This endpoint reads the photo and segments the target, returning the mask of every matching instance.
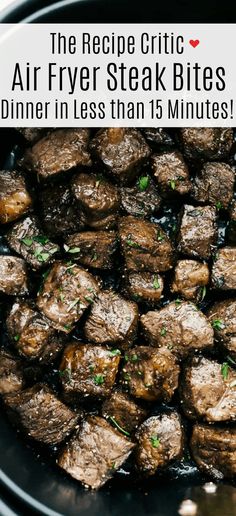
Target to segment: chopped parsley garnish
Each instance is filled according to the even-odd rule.
[[[162,335],[160,336],[166,336],[167,330],[164,326],[161,330],[160,334]]]
[[[160,444],[160,439],[156,436],[151,436],[150,440],[153,448],[158,448]]]
[[[110,356],[116,356],[121,355],[121,351],[118,349],[114,349],[109,352]]]
[[[137,354],[134,354],[130,355],[130,359],[132,362],[136,362],[140,359],[139,358]]]
[[[69,311],[71,311],[76,305],[80,303],[80,298],[77,298],[69,305],[68,310]]]
[[[125,372],[123,372],[123,377],[125,381],[130,381],[131,377],[131,375],[129,373]]]
[[[90,365],[89,368],[90,372],[93,373],[95,368],[95,365]]]
[[[153,288],[156,289],[160,289],[160,284],[157,276],[155,276],[154,279],[153,284]]]
[[[18,334],[14,336],[14,339],[17,343],[19,341],[20,337],[20,335]]]
[[[39,235],[38,236],[34,236],[33,239],[34,241],[43,245],[46,245],[49,241],[48,237]]]
[[[30,247],[33,243],[33,239],[29,238],[23,238],[22,237],[21,242],[27,246],[28,247]]]
[[[66,368],[63,370],[59,370],[58,372],[60,377],[64,377],[70,382],[71,382],[72,376],[71,370],[70,368]]]
[[[181,304],[181,299],[177,298],[175,301],[175,304],[177,308],[179,308]]]
[[[165,239],[164,235],[162,235],[160,231],[158,231],[157,238],[158,241],[163,241]]]
[[[213,328],[217,330],[221,330],[225,328],[225,326],[223,322],[219,319],[215,319],[214,321],[213,319],[212,326]]]
[[[224,380],[226,380],[228,376],[229,366],[230,365],[226,362],[224,362],[221,367],[221,373],[223,377]]]
[[[104,377],[104,375],[102,374],[99,374],[95,375],[93,379],[95,384],[98,386],[103,384],[105,380]]]
[[[206,295],[207,290],[206,287],[207,286],[203,286],[201,289],[201,301],[203,301]]]
[[[71,330],[72,329],[71,325],[67,324],[69,325],[64,325],[64,329],[67,330]]]
[[[75,247],[70,249],[69,248],[68,253],[73,254],[80,253],[80,248],[79,247]]]
[[[96,261],[98,258],[98,256],[96,252],[95,251],[91,259],[92,262]]]
[[[216,204],[216,207],[219,211],[222,207],[222,204],[219,200]]]
[[[140,248],[141,247],[138,243],[134,241],[130,238],[129,237],[126,241],[126,244],[130,247],[136,248]]]
[[[146,190],[149,184],[149,177],[147,176],[143,176],[139,178],[138,185],[140,191],[142,192]]]
[[[115,425],[117,429],[125,435],[129,437],[130,435],[130,433],[128,432],[119,425],[114,417],[110,416],[109,417],[110,421]]]
[[[172,190],[175,190],[176,186],[176,184],[175,180],[171,179],[173,180],[170,180],[170,186]]]
[[[94,302],[94,299],[89,296],[84,296],[84,299],[91,304],[92,303]]]

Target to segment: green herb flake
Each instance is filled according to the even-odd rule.
[[[206,296],[207,291],[206,286],[202,286],[204,287],[201,287],[201,299],[199,300],[203,301]]]
[[[130,356],[130,360],[133,362],[137,362],[139,359],[139,358],[137,354],[133,354]]]
[[[217,330],[221,330],[225,328],[225,324],[219,319],[215,319],[214,321],[213,319],[212,326],[213,328]]]
[[[160,444],[160,439],[156,436],[151,436],[150,439],[151,443],[153,448],[158,448]]]
[[[80,253],[80,248],[79,247],[75,247],[70,249],[68,249],[68,253],[73,254]]]
[[[93,373],[95,368],[95,365],[90,365],[89,368],[90,373]]]
[[[105,380],[104,375],[102,374],[99,374],[95,375],[93,379],[95,384],[98,386],[103,385],[103,384]]]
[[[175,304],[177,309],[180,308],[182,302],[181,299],[177,298],[175,301]]]
[[[22,237],[21,242],[28,247],[31,247],[33,243],[33,239],[29,238],[23,238]]]
[[[69,325],[64,325],[64,329],[69,331],[70,330],[72,329],[71,325],[67,324]]]
[[[175,190],[176,186],[176,184],[175,180],[171,179],[173,180],[170,180],[170,186],[172,190]]]
[[[66,380],[70,383],[72,379],[72,373],[70,368],[65,368],[64,370],[60,370],[58,371],[59,375],[59,376],[64,378],[64,376]]]
[[[98,258],[98,256],[96,252],[95,251],[91,259],[92,262],[96,261]]]
[[[20,335],[18,334],[14,336],[14,341],[17,342],[19,341],[20,337]]]
[[[94,302],[94,299],[89,296],[84,296],[84,298],[87,302],[91,304],[92,303]]]
[[[76,298],[69,306],[67,311],[69,312],[70,311],[78,304],[80,303],[80,298]]]
[[[153,288],[156,289],[160,289],[160,284],[157,276],[155,276],[154,279],[153,284]]]
[[[118,349],[114,349],[110,351],[109,354],[111,356],[117,356],[121,355],[121,351]]]
[[[130,435],[130,433],[125,430],[125,429],[120,426],[114,417],[110,416],[109,417],[110,421],[115,425],[117,429],[125,435],[129,437]]]
[[[48,237],[39,235],[36,236],[35,237],[34,235],[33,240],[36,242],[43,245],[46,245],[49,241]]]
[[[146,190],[149,184],[149,177],[147,176],[143,176],[139,178],[138,185],[140,191],[142,192]]]
[[[226,362],[224,362],[221,367],[221,373],[223,377],[224,380],[226,380],[228,376],[229,366],[230,365]]]
[[[222,209],[222,204],[219,200],[216,204],[216,208],[219,210]]]
[[[157,236],[157,240],[161,242],[162,241],[165,239],[165,236],[160,233],[162,232],[158,231]]]
[[[134,241],[130,238],[129,237],[126,241],[126,244],[130,247],[136,248],[140,248],[141,247],[138,243]]]
[[[166,336],[167,330],[164,326],[161,330],[160,334],[162,335],[160,336]]]

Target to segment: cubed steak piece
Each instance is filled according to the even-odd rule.
[[[158,469],[168,466],[173,461],[181,458],[183,452],[184,438],[183,429],[180,417],[178,413],[174,411],[170,413],[165,413],[155,416],[153,416],[144,421],[136,433],[137,445],[135,452],[136,467],[140,473],[149,476],[155,474]]]
[[[56,262],[50,270],[45,280],[41,291],[38,295],[37,305],[40,311],[50,320],[53,327],[58,330],[69,333],[88,307],[92,304],[99,290],[99,286],[98,282],[92,275],[82,268],[77,265],[70,262]]]
[[[24,176],[20,173],[16,171],[7,171],[3,170],[5,171],[0,171],[0,224],[5,224],[14,221],[18,219],[23,215],[28,212],[32,205],[32,199],[27,189],[25,180]]]
[[[165,152],[161,154],[154,154],[152,157],[152,167],[153,173],[158,185],[161,195],[166,198],[171,197],[175,194],[184,195],[188,194],[191,188],[191,183],[189,177],[189,173],[188,168],[184,160],[182,155],[177,151],[172,151],[168,152]]]
[[[83,231],[85,232],[75,233],[68,238],[64,247],[69,256],[73,256],[79,263],[86,267],[91,267],[101,269],[111,269],[114,264],[114,258],[118,247],[117,234],[113,231]]]
[[[127,187],[123,187],[120,189],[121,197],[121,207],[130,215],[142,218],[148,217],[159,210],[161,203],[161,198],[155,185],[154,181],[147,175],[141,175],[138,179],[135,186]]]
[[[50,321],[37,311],[32,305],[27,302],[16,302],[13,305],[7,318],[6,323],[8,334],[12,342],[20,355],[27,359],[38,359],[44,363],[51,363],[56,357],[62,349],[64,343],[63,338],[59,336],[54,328],[50,325]]]
[[[56,130],[44,137],[34,144],[32,148],[26,151],[23,161],[23,167],[28,171],[36,172],[40,180],[44,180],[49,179],[63,172],[66,172],[76,167],[83,166],[90,166],[91,162],[90,155],[88,151],[89,133],[88,129],[77,128],[79,129],[62,129]]]
[[[187,259],[183,260],[179,260],[176,265],[174,272],[174,275],[171,287],[171,291],[180,295],[187,300],[199,301],[205,297],[206,289],[210,279],[210,275],[208,265],[194,260]]]
[[[149,401],[157,401],[155,400],[169,402],[178,386],[178,379],[180,370],[175,357],[168,349],[154,349],[147,346],[137,346],[125,354],[125,362],[122,369],[121,376],[121,380],[124,390],[127,390],[133,397]]]
[[[142,271],[157,272],[163,272],[173,268],[174,251],[171,242],[169,238],[159,225],[145,220],[141,220],[131,216],[120,218],[119,230],[122,252],[124,256],[126,266],[128,270],[132,270],[138,272]]]
[[[103,346],[94,346],[90,344],[82,344],[76,342],[68,345],[64,351],[60,367],[60,375],[63,391],[65,395],[65,399],[69,401],[76,401],[76,399],[91,397],[98,399],[103,398],[109,395],[115,382],[118,370],[121,354],[119,350],[109,350]]]
[[[126,348],[130,346],[135,338],[137,333],[139,312],[137,304],[125,299],[115,292],[109,290],[100,292],[97,299],[92,306],[84,327],[85,336],[88,340],[97,344],[112,344]]]
[[[213,288],[221,290],[236,290],[236,247],[225,247],[218,250],[217,253],[216,258],[213,264],[212,271],[212,284]]]
[[[183,254],[192,257],[196,257],[205,260],[210,259],[215,247],[217,235],[216,216],[216,210],[213,206],[195,207],[191,205],[185,205],[183,210],[181,224],[178,237],[178,250]]]
[[[236,373],[226,362],[221,364],[214,360],[210,360],[203,357],[194,357],[190,363],[186,365],[182,376],[180,397],[183,403],[182,407],[186,416],[192,419],[201,418],[209,422],[236,421]]]
[[[236,299],[228,299],[226,300],[217,302],[212,306],[208,312],[208,317],[211,324],[214,330],[215,338],[216,342],[222,347],[224,351],[230,355],[236,361]]]
[[[229,240],[230,244],[235,245],[236,243],[236,199],[234,199],[231,204],[229,212],[230,218],[229,224],[227,230],[227,236]]]
[[[37,217],[31,216],[32,217],[27,217],[21,221],[16,222],[7,234],[7,240],[11,249],[22,256],[31,267],[35,270],[37,270],[46,265],[52,262],[55,258],[56,253],[58,253],[60,249],[58,245],[51,241],[49,239],[44,233],[39,221]]]
[[[147,415],[147,411],[131,399],[127,394],[117,390],[112,392],[109,398],[105,400],[102,406],[102,416],[109,420],[119,431],[126,435],[128,435],[134,431],[141,423]]]
[[[167,347],[182,358],[196,350],[209,349],[213,347],[214,339],[213,329],[204,314],[192,303],[177,299],[159,310],[154,311],[150,311],[141,316],[141,328],[146,338],[151,345],[155,347]]]
[[[163,148],[167,147],[165,148],[171,147],[175,145],[175,143],[173,139],[170,134],[165,130],[167,129],[159,128],[155,128],[151,127],[153,128],[140,128],[141,131],[149,145],[153,148],[159,147]]]
[[[58,399],[53,392],[46,384],[37,384],[32,387],[28,388],[21,392],[14,394],[10,394],[4,397],[4,401],[11,420],[22,429],[22,431],[30,437],[44,444],[53,446],[62,442],[65,438],[69,436],[76,426],[79,416]]]
[[[224,478],[233,478],[236,474],[236,427],[209,426],[204,424],[196,424],[193,429],[193,432],[191,440],[191,449],[193,457],[199,468],[206,474],[211,476],[217,480],[221,480]]]
[[[163,278],[158,274],[153,273],[149,272],[131,272],[127,275],[125,288],[127,295],[137,302],[143,302],[151,305],[155,305],[159,302],[163,292],[164,284]]]
[[[227,209],[232,200],[234,191],[235,173],[234,169],[227,164],[223,163],[213,162],[211,163],[206,163],[203,167],[200,173],[196,175],[193,185],[193,197],[196,202],[203,203],[216,206],[218,209],[222,208]]]
[[[222,159],[228,156],[233,143],[233,130],[230,128],[182,128],[180,131],[180,139],[186,157],[191,160],[203,160],[201,161]]]
[[[3,395],[16,392],[22,390],[24,387],[24,381],[23,370],[21,361],[7,350],[2,348],[0,351],[0,394]]]
[[[0,292],[9,295],[26,295],[29,291],[28,286],[27,269],[25,261],[20,258],[13,256],[4,255],[0,255]]]
[[[96,489],[102,487],[114,474],[128,458],[135,445],[123,435],[110,425],[105,419],[95,416],[90,416],[82,422],[78,431],[67,444],[61,453],[58,460],[58,464],[62,468],[75,479],[81,481],[84,486]]]

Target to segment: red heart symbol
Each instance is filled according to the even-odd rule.
[[[199,45],[200,41],[198,39],[194,40],[191,39],[189,42],[192,47],[195,48]]]

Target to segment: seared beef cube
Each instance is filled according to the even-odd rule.
[[[167,347],[178,355],[183,356],[187,355],[195,350],[201,350],[213,347],[213,330],[205,315],[192,303],[177,299],[160,310],[150,311],[141,316],[141,327],[147,339],[153,346]]]
[[[78,431],[67,444],[59,457],[58,464],[62,468],[74,478],[82,482],[85,486],[95,489],[99,488],[106,483],[127,459],[135,445],[110,425],[105,419],[94,416],[90,416],[82,422]]]
[[[95,232],[91,231],[84,231],[86,232],[76,233],[69,237],[65,246],[64,246],[69,255],[74,257],[77,261],[86,267],[91,267],[101,269],[111,269],[114,264],[114,256],[117,249],[117,243],[118,245],[116,234],[114,231],[99,231]]]
[[[44,235],[43,231],[36,216],[26,217],[25,219],[14,224],[14,225],[7,235],[7,240],[10,248],[22,256],[31,266],[35,270],[39,269],[44,266],[50,263],[55,259],[55,255],[60,249],[58,245],[50,241],[48,237]]]
[[[138,319],[139,314],[137,304],[123,298],[115,292],[111,291],[104,291],[99,294],[97,299],[92,306],[84,327],[85,336],[88,340],[97,344],[112,344],[126,348],[130,346],[137,335]]]
[[[187,300],[193,300],[198,301],[204,298],[204,294],[206,291],[206,286],[209,282],[209,270],[208,265],[199,262],[195,260],[185,259],[187,260],[179,260],[176,265],[174,272],[174,277],[171,288],[172,292],[179,294]]]
[[[236,428],[211,426],[200,424],[196,424],[193,429],[193,432],[191,440],[191,448],[194,459],[200,469],[205,473],[212,476],[218,480],[223,479],[224,477],[228,478],[235,477],[236,473]]]
[[[214,244],[215,246],[217,236],[216,219],[216,210],[213,206],[197,207],[186,205],[184,207],[178,239],[179,243],[178,246],[178,250],[182,253],[191,257],[198,257],[206,260],[210,258],[214,249]]]
[[[25,261],[20,258],[14,257],[15,256],[0,255],[0,291],[8,295],[23,295],[28,294],[28,287],[27,270]]]
[[[44,282],[42,290],[39,294],[37,302],[38,307],[43,313],[50,320],[53,327],[66,333],[69,333],[88,307],[92,304],[99,290],[99,286],[97,280],[89,273],[75,264],[59,262],[56,262],[51,269]]]
[[[170,240],[166,234],[159,225],[146,221],[137,219],[132,216],[122,217],[120,221],[120,227],[119,227],[122,251],[124,256],[127,269],[135,271],[163,272],[172,268],[173,264],[173,248]]]
[[[150,127],[152,128],[140,128],[141,131],[150,146],[154,148],[157,146],[160,147],[171,147],[174,145],[174,141],[167,131],[165,129],[161,128],[156,128]]]
[[[157,416],[153,416],[149,418],[141,425],[136,434],[137,441],[138,443],[135,451],[136,465],[138,470],[142,473],[149,476],[154,474],[158,469],[166,466],[173,461],[178,459],[182,456],[184,439],[183,430],[179,414],[176,411],[171,413],[164,413]]]
[[[228,227],[227,235],[229,240],[231,244],[235,245],[236,243],[236,200],[235,198],[232,202],[230,209],[230,219]]]
[[[90,344],[84,345],[75,342],[67,346],[64,352],[60,366],[60,374],[63,390],[65,395],[65,399],[74,401],[78,398],[94,397],[96,399],[105,397],[109,395],[117,376],[120,359],[120,350],[109,351],[105,346],[94,346]]]
[[[158,400],[167,402],[171,399],[178,385],[179,368],[176,359],[168,349],[153,349],[147,346],[137,346],[125,354],[125,363],[122,369],[121,379],[124,389],[128,391],[132,396],[148,401],[153,401]]]
[[[217,254],[216,259],[213,264],[212,271],[212,284],[215,289],[224,290],[236,290],[236,247],[225,247],[218,250]]]
[[[190,364],[186,366],[182,377],[181,396],[184,411],[187,417],[194,418],[202,418],[209,422],[236,421],[236,371],[230,368],[227,363],[221,364],[215,361],[202,357],[194,357]]]
[[[172,197],[173,194],[186,195],[190,191],[191,187],[191,183],[189,179],[189,173],[188,168],[181,154],[177,151],[173,151],[171,152],[165,152],[161,154],[154,154],[152,157],[152,165],[153,173],[158,185],[160,191],[163,197]]]
[[[180,136],[185,156],[189,159],[206,161],[207,160],[215,160],[222,159],[228,156],[233,143],[233,130],[230,128],[184,128],[180,130]]]
[[[32,200],[30,195],[27,189],[24,177],[22,174],[16,171],[0,171],[0,224],[8,223],[18,219],[24,214],[28,212],[32,204]]]
[[[232,299],[228,299],[223,301],[217,302],[212,306],[208,313],[209,320],[211,323],[214,330],[216,340],[224,350],[231,355],[235,361],[236,359],[236,300]]]
[[[158,274],[156,274],[149,272],[132,272],[127,276],[126,285],[126,292],[131,298],[137,302],[144,302],[152,305],[158,303],[162,295],[164,284],[162,277]]]
[[[121,193],[121,206],[128,214],[142,218],[150,216],[154,213],[160,208],[161,200],[160,196],[153,180],[147,175],[142,175],[144,176],[140,176],[135,186],[129,187],[122,187],[120,191]]]
[[[80,208],[84,213],[85,220],[87,225],[95,229],[109,229],[115,225],[119,208],[119,196],[117,187],[113,185],[99,175],[81,173],[75,176],[72,182],[72,192]]]
[[[215,205],[219,209],[228,207],[233,197],[235,176],[235,172],[228,164],[214,162],[212,163],[206,163],[203,167],[199,175],[196,175],[193,187],[193,197],[197,202]]]
[[[41,384],[37,384],[32,387],[18,393],[5,396],[4,400],[11,419],[30,437],[42,443],[49,445],[56,445],[63,441],[70,434],[77,424],[78,419],[78,415],[69,408],[57,398],[47,385]]]
[[[45,135],[45,133],[48,133],[52,131],[52,129],[46,128],[26,127],[28,128],[18,128],[16,129],[18,133],[19,133],[24,137],[27,142],[31,144],[36,142],[37,141]]]
[[[6,350],[1,348],[0,353],[0,394],[3,395],[10,393],[16,392],[20,390],[24,387],[24,380],[22,366],[21,361]]]
[[[49,179],[63,172],[67,172],[75,167],[82,166],[90,166],[91,162],[90,155],[88,151],[89,134],[89,130],[80,128],[74,129],[59,129],[47,135],[34,144],[32,148],[27,150],[23,161],[23,165],[26,170],[36,172],[40,180],[44,180]]]
[[[14,344],[20,355],[27,359],[34,359],[36,358],[45,363],[52,362],[61,350],[63,346],[63,340],[57,334],[50,324],[50,322],[28,303],[23,302],[17,303],[13,305],[6,322],[7,326],[8,334]]]
[[[102,415],[106,418],[117,427],[117,429],[126,435],[130,434],[133,430],[137,428],[145,418],[147,414],[146,410],[142,408],[135,402],[125,393],[118,391],[113,391],[109,398],[105,400],[102,406]]]

